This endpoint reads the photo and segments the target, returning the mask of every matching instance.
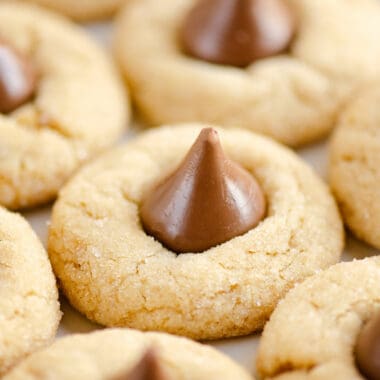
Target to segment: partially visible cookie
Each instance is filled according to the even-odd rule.
[[[23,55],[36,69],[37,82],[34,96],[27,102],[9,112],[0,114],[0,204],[13,209],[35,206],[54,199],[58,190],[72,173],[88,158],[115,142],[127,125],[129,115],[128,102],[118,74],[107,56],[85,32],[63,18],[36,6],[9,1],[0,1],[0,40],[2,71],[2,85],[9,84],[10,92],[17,87],[21,78],[13,75],[19,71],[12,64],[6,65],[13,56],[9,54],[12,49]]]
[[[204,126],[200,123],[157,128],[141,135],[126,145],[111,151],[80,171],[61,192],[58,200],[54,207],[49,234],[49,255],[64,292],[72,304],[90,319],[106,326],[124,326],[147,330],[158,330],[199,339],[211,339],[248,334],[263,327],[277,303],[294,284],[339,260],[343,245],[343,228],[334,200],[324,184],[308,166],[289,150],[268,139],[244,130],[216,128],[226,155],[248,172],[248,176],[255,177],[263,190],[268,205],[266,215],[257,226],[240,235],[214,245],[202,251],[178,254],[161,241],[150,236],[142,225],[141,202],[156,183],[174,171],[189,150]],[[204,215],[212,211],[212,207],[204,206]],[[183,188],[178,191],[186,199],[187,191]],[[198,215],[199,225],[206,218]],[[244,202],[245,197],[238,197],[237,202]],[[167,206],[168,214],[173,207]],[[232,181],[229,186],[235,188]]]
[[[373,316],[380,308],[380,257],[338,264],[329,269],[310,278],[289,292],[274,312],[264,330],[260,343],[257,362],[258,371],[263,379],[294,380],[358,380],[364,378],[355,365],[354,351],[359,333],[363,324]]]
[[[59,309],[58,293],[54,276],[45,250],[40,242],[24,219],[17,215],[0,208],[0,276],[1,280],[0,291],[0,375],[4,373],[27,355],[51,342],[54,337],[61,317]]]
[[[50,0],[23,0],[26,1],[30,1],[62,13],[78,21],[89,21],[106,18],[112,15],[118,8],[122,4],[124,0]]]
[[[331,140],[330,153],[330,167],[329,174],[330,182],[343,214],[345,221],[354,234],[375,247],[380,248],[380,165],[380,85],[363,91],[351,102],[341,117],[336,130]]]
[[[124,373],[125,377],[119,377],[127,379],[127,374],[136,364],[148,349],[153,348],[157,352],[160,363],[170,379],[177,380],[248,380],[252,378],[246,371],[229,358],[212,348],[186,339],[161,333],[143,333],[135,330],[121,329],[109,329],[85,335],[74,335],[58,340],[49,348],[31,355],[5,377],[6,380],[37,380],[51,378],[57,380],[112,380]]]
[[[185,53],[180,33],[191,9],[201,0],[129,0],[122,9],[116,25],[115,51],[129,83],[138,109],[151,125],[198,121],[218,124],[227,127],[240,127],[268,135],[288,145],[297,146],[314,141],[324,136],[334,127],[336,118],[347,95],[356,89],[357,84],[379,77],[380,46],[376,37],[380,34],[380,3],[376,0],[293,0],[287,1],[296,21],[296,33],[288,49],[281,54],[259,59],[244,67],[238,67],[211,63]],[[244,4],[247,8],[250,1],[240,2],[232,1],[218,1],[228,13],[215,6],[214,28],[223,30],[220,23],[233,17],[234,4]],[[257,1],[257,7],[253,5],[251,10],[270,4],[262,16],[268,18],[276,16],[275,1]],[[222,40],[224,35],[205,35],[200,43],[206,51],[208,45],[212,51],[217,41]],[[234,23],[242,29],[235,31],[237,40],[245,40],[250,37],[244,29],[248,17]],[[276,40],[281,32],[267,37]],[[225,34],[234,34],[232,26]],[[260,25],[265,33],[264,21]],[[216,3],[215,0],[202,3]],[[213,30],[211,25],[205,30]],[[200,13],[198,19],[204,17]]]

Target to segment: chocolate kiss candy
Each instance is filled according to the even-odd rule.
[[[362,373],[370,380],[380,380],[380,313],[378,313],[362,328],[357,341],[355,352],[357,365]]]
[[[202,130],[198,138],[177,170],[156,187],[148,196],[143,203],[141,211],[142,223],[147,232],[176,253],[201,252],[231,239],[248,231],[257,225],[264,216],[266,207],[264,196],[260,187],[252,175],[237,164],[228,159],[225,155],[220,144],[217,132],[210,128]]]
[[[37,75],[31,62],[27,58],[10,46],[2,41],[0,41],[0,112],[5,113],[11,112],[29,100],[35,91],[36,87],[36,81]]]
[[[180,37],[184,51],[188,54],[197,58],[214,63],[244,67],[259,59],[275,55],[284,51],[288,48],[295,32],[295,17],[283,0],[200,0],[187,16],[182,26]]]
[[[113,380],[170,380],[165,374],[160,364],[156,354],[155,350],[149,349],[137,364],[131,371],[127,373],[114,378]]]

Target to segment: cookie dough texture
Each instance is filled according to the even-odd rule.
[[[50,343],[56,332],[60,318],[58,298],[58,293],[53,273],[46,252],[28,224],[22,217],[0,208],[0,276],[1,280],[0,293],[0,376],[21,359],[32,352]]]
[[[103,51],[82,31],[72,24],[62,18],[35,6],[4,1],[0,1],[0,36],[29,56],[35,64],[40,77],[37,93],[34,100],[8,115],[0,115],[0,204],[14,209],[34,206],[49,201],[55,197],[58,190],[78,166],[90,156],[111,144],[118,138],[126,126],[128,117],[127,100],[115,69]]]
[[[54,0],[28,0],[40,5],[47,7],[62,13],[78,21],[88,21],[105,18],[111,16],[118,8],[122,4],[124,0]]]
[[[34,379],[81,380],[111,380],[116,376],[133,368],[148,348],[154,347],[159,355],[159,359],[167,373],[175,380],[253,380],[249,374],[229,358],[212,348],[186,339],[161,333],[142,333],[138,331],[125,329],[109,329],[85,335],[73,335],[56,341],[51,347],[32,355],[8,375],[4,380],[30,380]]]
[[[299,24],[297,35],[290,49],[290,54],[261,60],[244,69],[214,65],[185,56],[179,44],[178,31],[182,21],[195,0],[130,0],[121,12],[116,26],[115,51],[130,85],[137,105],[144,117],[152,124],[203,121],[228,126],[237,126],[263,133],[291,146],[298,146],[321,138],[334,126],[335,118],[346,98],[358,84],[380,75],[380,45],[377,37],[380,33],[380,3],[376,0],[289,0],[290,5],[294,8]]]
[[[258,370],[263,379],[290,380],[359,380],[363,379],[355,366],[353,352],[357,337],[363,324],[380,308],[380,258],[376,257],[359,261],[338,264],[325,271],[310,278],[290,291],[274,312],[264,330],[259,348],[257,364]]]
[[[199,125],[180,126],[176,125],[147,132],[128,144],[108,153],[79,173],[64,189],[54,207],[49,237],[49,255],[63,290],[73,305],[90,319],[104,325],[133,327],[143,330],[159,330],[200,339],[210,339],[248,334],[262,327],[279,300],[293,285],[321,268],[325,268],[339,260],[343,243],[342,224],[334,201],[323,182],[290,151],[265,138],[243,130],[219,130],[221,142],[228,156],[254,174],[261,185],[268,202],[268,215],[258,226],[245,234],[199,254],[176,255],[144,232],[139,216],[139,208],[143,197],[156,183],[176,168],[195,140],[203,126]]]
[[[340,119],[338,127],[332,138],[330,150],[330,183],[341,208],[345,221],[349,227],[357,236],[373,246],[380,248],[380,191],[379,187],[380,177],[380,110],[379,106],[380,100],[380,86],[364,90],[355,100],[350,103]]]

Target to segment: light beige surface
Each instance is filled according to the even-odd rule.
[[[335,193],[347,224],[357,236],[375,247],[380,248],[380,164],[380,85],[364,91],[350,104],[342,115],[336,131],[332,139],[330,149],[330,183]]]
[[[105,18],[111,16],[120,6],[125,0],[23,0],[26,1],[33,2],[52,9],[58,12],[60,12],[78,21],[88,21]]]
[[[109,329],[87,335],[74,335],[59,340],[47,349],[31,356],[7,376],[3,380],[29,379],[44,380],[50,379],[59,380],[101,380],[111,379],[116,375],[133,367],[150,346],[156,348],[161,362],[168,375],[174,380],[247,380],[252,379],[248,373],[230,359],[212,348],[189,340],[160,333],[143,333],[133,330]]]
[[[0,6],[0,36],[31,57],[39,72],[40,78],[37,94],[33,101],[7,116],[0,115],[0,203],[10,208],[21,208],[41,204],[54,198],[57,191],[78,166],[91,155],[101,150],[112,143],[119,137],[126,126],[129,112],[126,97],[118,76],[113,66],[105,54],[87,34],[74,25],[53,14],[30,5],[18,5],[13,2],[1,1]]]
[[[380,75],[380,45],[377,37],[380,33],[380,3],[376,0],[288,0],[296,13],[299,23],[298,33],[290,49],[290,54],[261,60],[244,69],[215,65],[192,59],[183,54],[179,45],[177,33],[182,20],[196,0],[129,0],[118,18],[114,48],[131,88],[138,107],[150,124],[203,121],[228,126],[242,127],[269,135],[286,144],[296,146],[310,142],[322,137],[334,126],[335,118],[348,94],[360,83]]]
[[[335,265],[326,271],[314,276],[290,291],[274,312],[264,330],[260,343],[257,362],[259,372],[264,379],[271,378],[278,380],[356,380],[364,379],[358,372],[354,363],[353,351],[360,328],[380,306],[380,257],[367,259]]]
[[[59,310],[58,295],[54,276],[46,252],[30,227],[22,217],[0,208],[0,341],[0,375],[28,354],[37,349],[46,345],[52,341],[56,333],[61,315]]]
[[[263,189],[268,201],[268,216],[259,226],[245,234],[200,254],[175,255],[143,231],[139,217],[139,205],[143,196],[150,188],[178,165],[201,130],[201,125],[190,125],[184,127],[176,126],[158,129],[141,135],[129,144],[110,152],[80,172],[61,193],[53,211],[49,240],[49,253],[55,271],[60,280],[63,290],[73,305],[90,319],[106,325],[131,327],[147,330],[160,330],[201,339],[212,339],[247,334],[262,327],[278,301],[292,285],[317,271],[338,261],[343,247],[343,235],[342,224],[334,202],[326,187],[313,171],[290,151],[262,137],[243,130],[220,130],[221,141],[228,155],[255,175]]]

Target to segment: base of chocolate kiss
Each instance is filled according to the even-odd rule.
[[[185,53],[196,58],[213,63],[243,67],[247,66],[257,60],[276,55],[287,51],[294,36],[296,27],[295,16],[284,0],[199,0],[184,20],[180,33],[180,43]]]
[[[132,369],[113,378],[112,380],[170,380],[170,379],[160,364],[156,350],[150,347],[145,353],[137,364]]]
[[[141,219],[145,231],[175,253],[200,253],[245,233],[256,226],[265,217],[266,203],[262,190],[253,175],[226,157],[220,144],[217,132],[213,129],[209,128],[202,130],[198,138],[181,164],[174,172],[151,191],[142,203],[141,212]]]

